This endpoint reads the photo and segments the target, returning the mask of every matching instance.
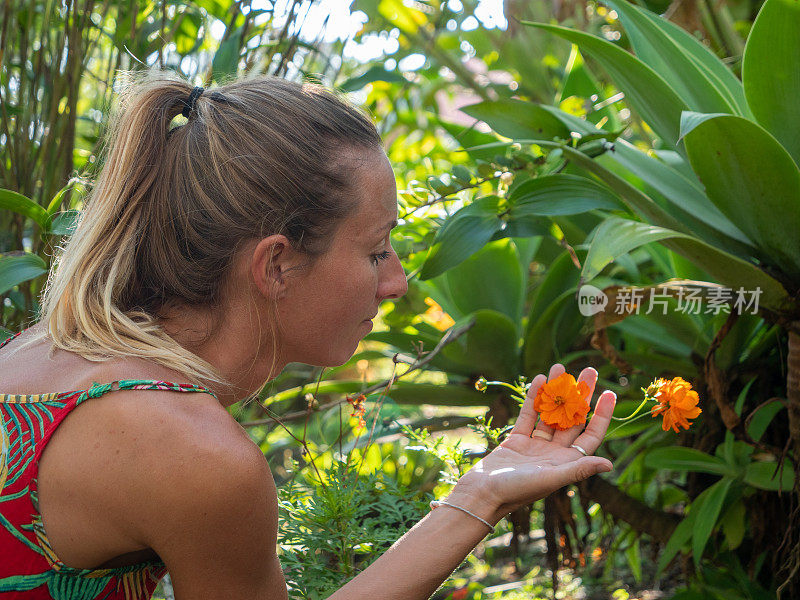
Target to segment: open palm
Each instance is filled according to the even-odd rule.
[[[535,398],[542,385],[566,372],[560,363],[550,368],[549,377],[540,374],[533,380],[515,425],[507,438],[495,449],[469,470],[459,483],[468,484],[470,476],[481,481],[481,485],[506,512],[544,497],[563,486],[580,481],[600,472],[611,471],[612,465],[607,459],[590,455],[600,446],[610,422],[616,399],[614,392],[606,391],[598,397],[594,414],[586,428],[581,424],[560,432],[541,421],[533,407]],[[598,373],[590,367],[582,371],[578,378],[589,386],[588,400],[592,396]],[[590,456],[586,456],[572,445],[582,448]]]

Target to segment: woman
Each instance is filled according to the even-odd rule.
[[[42,321],[0,348],[0,407],[5,425],[0,492],[0,592],[16,592],[19,598],[148,598],[160,577],[169,570],[177,598],[279,599],[288,595],[276,552],[277,504],[275,485],[263,454],[224,408],[256,392],[289,362],[336,366],[346,361],[369,330],[381,302],[401,297],[408,289],[403,269],[389,242],[397,217],[395,179],[371,120],[320,87],[264,78],[235,82],[207,92],[157,73],[137,79],[124,91],[102,171],[77,228],[51,275],[42,300]],[[330,598],[427,598],[505,514],[568,484],[612,468],[608,460],[591,456],[603,439],[614,404],[613,392],[601,394],[589,427],[556,432],[536,419],[532,399],[547,377],[538,375],[509,437],[460,480],[450,495],[373,564]],[[597,373],[586,368],[580,376],[593,391]],[[559,376],[564,367],[555,364],[548,376]]]

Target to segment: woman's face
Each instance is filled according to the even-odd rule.
[[[323,366],[335,366],[346,362],[354,353],[358,343],[372,328],[372,322],[382,301],[401,297],[407,290],[407,281],[401,264],[390,243],[390,231],[397,223],[397,196],[395,180],[390,164],[382,150],[371,150],[344,164],[351,165],[356,204],[349,216],[344,219],[335,232],[329,249],[291,279],[278,305],[281,353],[288,361]]]

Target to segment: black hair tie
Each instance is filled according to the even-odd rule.
[[[187,100],[183,101],[184,106],[181,113],[183,117],[188,119],[190,115],[194,110],[195,106],[197,100],[204,91],[203,87],[198,86],[194,87]]]

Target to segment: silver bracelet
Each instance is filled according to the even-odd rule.
[[[494,531],[494,527],[486,520],[476,515],[463,507],[452,504],[444,500],[434,500],[429,503],[432,510],[441,505],[446,505],[451,507],[460,510],[484,523],[490,530],[492,532]]]

